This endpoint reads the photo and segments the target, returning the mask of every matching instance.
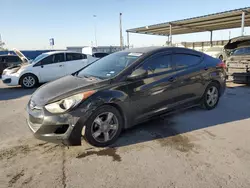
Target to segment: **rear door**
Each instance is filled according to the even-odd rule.
[[[66,72],[66,74],[71,74],[79,70],[88,64],[88,62],[87,55],[79,53],[66,53],[66,61],[64,63],[65,68]]]
[[[133,83],[128,84],[128,89],[129,93],[128,94],[130,98],[131,106],[133,106],[133,112],[130,113],[136,113],[135,121],[140,121],[153,115],[156,113],[160,113],[175,106],[176,102],[176,97],[178,97],[178,89],[176,86],[175,72],[174,67],[171,60],[171,53],[160,53],[153,56],[147,60],[140,66],[138,68],[148,70],[148,75],[146,78],[137,80],[132,82]]]
[[[183,103],[190,102],[201,97],[204,91],[205,84],[204,81],[203,76],[202,78],[203,71],[206,71],[206,67],[202,67],[201,65],[203,58],[203,56],[199,53],[183,50],[185,51],[177,51],[173,54],[172,59],[172,60],[176,67],[176,77],[178,78],[178,82],[177,82],[179,90],[179,94],[178,99],[179,103]]]
[[[46,82],[51,81],[57,79],[66,75],[65,66],[64,68],[65,54],[63,53],[59,53],[57,54],[49,55],[43,59],[33,67],[35,73],[36,71],[39,75],[41,83],[42,82]]]

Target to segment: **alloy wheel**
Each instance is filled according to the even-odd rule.
[[[34,86],[36,81],[35,81],[34,77],[30,76],[27,76],[23,78],[23,85],[28,88],[29,88]]]
[[[208,106],[213,107],[215,104],[216,106],[217,100],[218,102],[219,94],[218,89],[214,86],[212,86],[208,89],[206,97],[206,101]]]
[[[94,120],[91,127],[91,132],[92,136],[97,142],[104,143],[109,141],[115,136],[119,126],[118,120],[116,116],[111,112],[104,112],[97,116]]]

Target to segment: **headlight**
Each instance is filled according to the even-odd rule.
[[[93,90],[91,91],[89,91],[82,93],[71,96],[56,102],[49,104],[45,106],[46,110],[47,110],[52,113],[62,113],[70,109],[71,109],[77,105],[83,100],[84,100],[96,92]]]

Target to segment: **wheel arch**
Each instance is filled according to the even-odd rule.
[[[105,103],[103,104],[99,107],[103,106],[108,105],[113,107],[117,109],[121,115],[123,120],[123,129],[126,128],[127,128],[127,123],[128,125],[127,121],[127,117],[122,108],[123,107],[121,107],[116,103]]]
[[[21,85],[21,80],[24,76],[28,75],[32,75],[35,76],[39,84],[39,79],[37,75],[33,73],[27,72],[23,74],[22,74],[19,79],[18,82],[19,85]]]
[[[218,80],[214,79],[212,80],[206,84],[205,89],[202,95],[202,97],[203,97],[205,93],[207,88],[211,83],[216,83],[214,84],[218,85],[219,89],[218,87],[220,96],[221,94],[221,84]]]
[[[221,85],[219,81],[217,80],[213,80],[208,84],[215,83],[217,86],[218,84],[219,89],[218,87],[219,91],[220,96],[221,94],[221,90],[220,92],[221,88]]]

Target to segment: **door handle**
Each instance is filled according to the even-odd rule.
[[[59,67],[63,67],[63,65],[59,65]]]
[[[204,67],[204,70],[207,71],[209,69],[206,67]]]
[[[170,83],[171,82],[173,82],[177,79],[174,77],[173,77],[169,78]]]

